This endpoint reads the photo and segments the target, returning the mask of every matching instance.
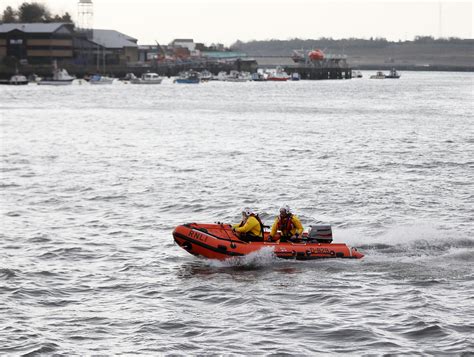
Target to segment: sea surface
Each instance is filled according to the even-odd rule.
[[[362,79],[268,83],[234,83],[212,82],[195,85],[174,84],[170,78],[153,87],[116,83],[109,86],[73,85],[61,88],[44,86],[0,87],[0,223],[0,354],[5,355],[210,355],[357,355],[374,354],[473,355],[474,345],[474,73],[403,72],[399,80],[370,80],[368,71]],[[243,207],[254,208],[269,225],[282,204],[288,204],[306,227],[317,223],[332,224],[335,241],[355,246],[366,255],[362,260],[320,260],[306,262],[276,259],[268,249],[244,258],[219,263],[191,256],[172,241],[173,227],[186,222],[238,222]]]

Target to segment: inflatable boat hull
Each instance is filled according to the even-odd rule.
[[[272,248],[275,255],[280,258],[303,260],[319,259],[324,258],[351,258],[359,259],[365,256],[355,249],[340,243],[324,243],[310,242],[303,240],[300,242],[248,242],[241,240],[237,233],[233,232],[230,225],[226,224],[205,224],[191,223],[178,226],[173,232],[173,236],[176,243],[182,248],[191,254],[211,259],[224,260],[233,257],[244,256],[266,247]]]

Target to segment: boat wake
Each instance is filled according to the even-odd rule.
[[[431,224],[427,223],[425,224],[393,227],[381,234],[371,237],[361,238],[364,234],[355,230],[347,230],[336,232],[335,236],[351,245],[356,247],[370,257],[375,255],[415,257],[447,256],[446,257],[454,256],[463,259],[469,259],[474,248],[474,240],[468,237],[459,236],[459,233],[449,229],[442,228],[438,228]]]
[[[234,257],[222,261],[218,260],[205,260],[210,266],[219,268],[228,267],[243,267],[251,269],[260,268],[270,266],[282,261],[274,253],[274,247],[265,247],[261,249],[244,256]]]

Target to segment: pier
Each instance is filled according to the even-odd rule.
[[[317,67],[309,65],[310,66],[293,65],[295,66],[287,66],[283,67],[288,74],[297,73],[300,75],[301,79],[313,80],[336,79],[352,79],[352,69],[349,67],[340,68],[342,67]]]
[[[259,68],[273,68],[280,67],[284,69],[286,73],[290,74],[294,73],[298,73],[301,79],[306,80],[342,79],[352,79],[352,67],[348,65],[347,56],[343,55],[338,55],[328,54],[323,57],[315,59],[308,58],[306,51],[299,56],[302,56],[295,61],[294,57],[274,56],[258,56],[254,57],[259,64]]]

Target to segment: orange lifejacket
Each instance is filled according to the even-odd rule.
[[[278,226],[277,224],[278,230],[279,230],[284,234],[288,234],[295,226],[292,220],[292,214],[288,214],[287,217],[283,218],[280,216],[278,216]]]

